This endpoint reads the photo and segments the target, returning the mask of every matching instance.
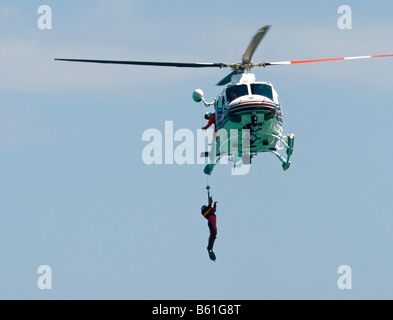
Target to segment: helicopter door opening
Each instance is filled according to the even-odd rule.
[[[247,85],[235,85],[227,88],[226,91],[227,100],[228,104],[229,104],[236,99],[242,96],[245,96],[249,94]]]
[[[266,84],[251,84],[251,90],[252,94],[256,95],[260,95],[268,98],[273,101],[273,93],[272,88],[270,85]]]

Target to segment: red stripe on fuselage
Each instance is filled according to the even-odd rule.
[[[272,108],[276,107],[275,106],[275,104],[269,102],[263,101],[248,101],[246,102],[242,102],[235,104],[231,106],[229,106],[229,108],[241,106],[255,106],[253,105],[260,106],[266,106]]]

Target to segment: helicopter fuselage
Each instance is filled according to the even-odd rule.
[[[216,126],[218,133],[222,129],[229,133],[232,130],[247,130],[247,143],[244,143],[244,139],[240,139],[236,141],[231,140],[230,150],[241,150],[251,155],[255,155],[260,152],[264,152],[276,150],[282,136],[283,128],[283,115],[277,92],[270,82],[257,82],[253,74],[246,73],[233,76],[231,84],[227,86],[216,99],[214,105],[216,116]]]
[[[210,158],[210,162],[203,171],[210,176],[216,163],[223,157],[227,156],[235,165],[241,161],[245,165],[250,164],[252,157],[262,152],[270,152],[276,155],[282,163],[284,171],[290,167],[290,158],[293,152],[294,142],[294,134],[283,135],[283,114],[278,95],[271,82],[256,81],[254,74],[248,73],[234,74],[231,78],[231,83],[225,87],[212,103],[205,102],[203,91],[199,89],[194,91],[193,98],[195,102],[203,102],[207,107],[214,104],[216,133],[212,144],[211,152],[201,155]],[[286,149],[287,158],[283,157],[278,151]]]
[[[272,62],[260,62],[256,63],[251,61],[253,54],[271,26],[267,25],[257,31],[243,55],[240,63],[217,63],[148,61],[99,60],[83,59],[54,59],[60,61],[109,64],[171,67],[204,68],[231,68],[232,72],[220,81],[217,85],[227,85],[218,97],[211,104],[205,101],[202,90],[198,89],[194,91],[193,98],[195,102],[202,102],[207,106],[215,105],[215,112],[217,133],[224,133],[224,137],[219,136],[220,148],[214,141],[210,154],[210,162],[205,168],[204,172],[210,175],[216,163],[222,155],[220,151],[223,142],[227,141],[231,149],[225,153],[236,161],[237,159],[230,150],[237,149],[237,157],[241,156],[244,163],[250,161],[252,157],[260,152],[270,152],[276,155],[282,163],[283,169],[287,170],[291,163],[290,159],[294,148],[294,134],[283,135],[283,114],[277,93],[270,82],[257,82],[254,75],[246,72],[255,67],[261,67],[313,63],[320,62],[363,59],[389,57],[393,57],[393,54],[359,56],[328,59],[320,59]],[[231,139],[229,132],[242,131],[241,139]],[[286,159],[276,151],[285,149],[287,154]],[[209,152],[204,152],[202,157],[208,157]],[[243,137],[244,131],[249,136]],[[284,147],[279,147],[281,142]]]

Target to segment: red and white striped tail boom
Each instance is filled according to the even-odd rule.
[[[361,56],[350,57],[338,58],[328,59],[308,60],[289,61],[275,62],[266,63],[265,66],[272,65],[281,65],[300,64],[307,63],[322,62],[331,61],[348,60],[363,59],[374,58],[389,57],[393,57],[393,54],[390,54],[386,55],[381,55]]]

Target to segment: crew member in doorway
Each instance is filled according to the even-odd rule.
[[[206,126],[201,128],[203,129],[201,130],[206,130],[212,126],[214,123],[215,128],[213,134],[213,139],[216,139],[216,134],[217,130],[216,125],[215,123],[216,119],[215,113],[213,113],[207,112],[204,117],[205,117],[206,120],[208,120],[208,122]]]

